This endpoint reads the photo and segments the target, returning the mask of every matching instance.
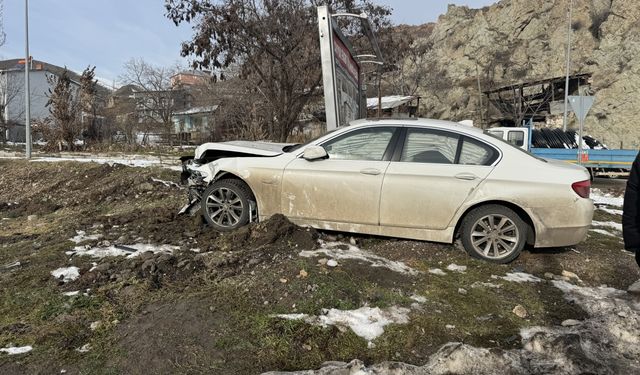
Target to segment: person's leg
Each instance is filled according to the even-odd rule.
[[[639,249],[637,250],[636,251],[635,256],[636,262],[640,268],[640,249]]]

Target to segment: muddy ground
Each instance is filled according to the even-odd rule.
[[[451,342],[498,350],[521,349],[521,330],[534,326],[558,326],[567,319],[584,320],[589,314],[582,305],[568,300],[554,282],[563,281],[579,286],[607,286],[623,290],[640,276],[632,257],[623,251],[619,232],[607,227],[607,233],[592,233],[587,241],[573,248],[526,252],[510,265],[495,265],[471,259],[458,246],[320,232],[294,226],[281,216],[221,236],[208,229],[198,217],[176,216],[186,194],[178,185],[178,173],[169,169],[72,162],[48,163],[0,159],[0,348],[32,346],[31,351],[13,356],[0,352],[0,374],[121,374],[182,373],[251,374],[277,370],[286,371],[317,368],[327,361],[350,361],[357,358],[367,365],[392,360],[421,366],[444,345]],[[321,316],[331,309],[346,311],[362,308],[405,309],[407,320],[386,325],[382,334],[367,340],[344,324],[315,325],[304,320],[278,318],[279,313]],[[524,272],[540,277],[540,282],[518,282],[501,279],[512,272]],[[53,270],[77,266],[78,277],[68,281],[51,275]],[[618,214],[597,210],[595,220],[621,222]],[[339,258],[345,253],[358,254],[359,259]]]

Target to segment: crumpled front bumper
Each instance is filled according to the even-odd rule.
[[[200,209],[200,204],[202,194],[208,185],[205,175],[198,168],[203,165],[192,157],[184,157],[180,159],[182,160],[181,182],[183,185],[187,185],[187,203],[182,207],[178,213],[178,215],[186,214],[193,215]]]

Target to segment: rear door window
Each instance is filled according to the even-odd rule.
[[[464,138],[458,164],[468,165],[492,165],[499,156],[499,153],[493,148],[483,143],[467,137]]]
[[[399,161],[406,162],[426,163],[447,164],[453,164],[455,163],[460,136],[456,134],[447,132],[424,129],[408,129],[406,134],[405,141],[401,156]]]

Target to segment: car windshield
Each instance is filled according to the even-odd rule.
[[[546,163],[547,162],[546,160],[535,155],[530,152],[507,141],[494,132],[489,131],[485,130],[484,133],[485,134],[490,136],[497,140],[501,141],[501,142],[530,156]]]
[[[305,143],[301,143],[284,146],[282,151],[288,153],[293,152],[309,144],[314,142],[319,139],[327,135],[332,133],[341,128],[342,127],[337,127],[339,128],[333,129],[314,138]]]

